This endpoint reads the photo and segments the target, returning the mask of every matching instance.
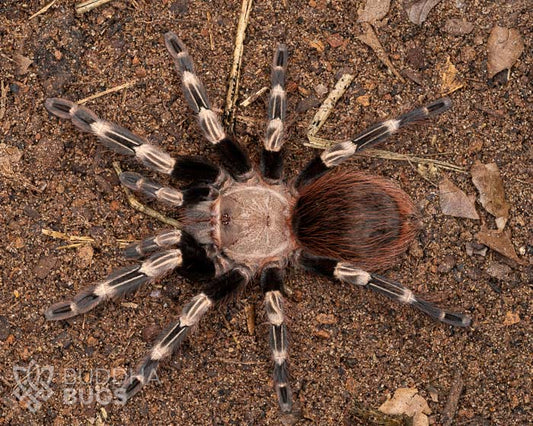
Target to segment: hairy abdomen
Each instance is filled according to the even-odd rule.
[[[293,212],[292,225],[298,244],[313,254],[351,262],[363,269],[370,271],[382,269],[394,263],[396,257],[405,250],[416,234],[418,227],[416,210],[409,196],[389,180],[357,172],[335,171],[324,175],[301,190]]]

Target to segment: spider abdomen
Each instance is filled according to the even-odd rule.
[[[302,189],[293,212],[292,225],[298,243],[314,255],[340,259],[353,263],[364,270],[379,270],[393,264],[396,257],[406,249],[416,234],[418,227],[416,210],[409,196],[389,180],[379,177],[351,171],[335,171],[325,174]]]

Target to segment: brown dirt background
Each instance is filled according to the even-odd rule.
[[[46,323],[42,310],[123,264],[117,239],[141,239],[164,226],[129,207],[110,164],[118,157],[102,148],[91,135],[80,135],[71,125],[49,116],[43,105],[45,97],[61,96],[76,100],[129,81],[138,82],[132,87],[87,103],[101,116],[123,124],[172,152],[213,154],[201,136],[179,92],[178,81],[163,44],[163,33],[171,29],[179,34],[188,45],[215,107],[223,106],[240,6],[237,1],[114,1],[82,16],[75,16],[73,2],[59,1],[42,15],[30,21],[28,17],[49,2],[4,0],[0,5],[0,78],[7,87],[5,115],[0,123],[2,142],[24,152],[10,176],[1,176],[0,329],[0,424],[277,424],[295,421],[299,424],[362,424],[353,411],[357,405],[375,409],[399,387],[417,387],[432,409],[430,422],[439,425],[455,372],[461,372],[465,385],[453,423],[459,425],[494,425],[528,424],[532,417],[532,273],[533,149],[531,145],[532,59],[530,48],[532,21],[527,2],[442,1],[420,27],[410,23],[400,2],[395,2],[377,33],[399,71],[421,66],[422,85],[401,83],[387,72],[370,49],[358,41],[357,11],[361,1],[255,1],[245,41],[240,100],[268,84],[273,46],[285,41],[289,48],[289,120],[287,170],[291,175],[316,153],[303,145],[306,128],[317,108],[297,113],[295,107],[321,84],[331,90],[343,68],[355,71],[356,78],[320,135],[340,140],[375,122],[439,96],[440,67],[449,55],[465,82],[465,88],[453,94],[454,108],[444,116],[404,133],[383,145],[388,150],[422,156],[446,151],[442,159],[468,168],[476,160],[498,163],[512,208],[508,226],[514,246],[524,252],[522,267],[490,250],[485,257],[467,255],[464,244],[474,241],[482,222],[494,228],[494,219],[479,207],[481,222],[441,215],[437,189],[406,163],[358,157],[346,165],[381,174],[399,182],[420,207],[424,230],[411,250],[387,274],[441,305],[470,313],[476,322],[471,330],[458,330],[436,323],[415,310],[389,302],[379,296],[293,270],[287,282],[293,292],[287,304],[291,335],[291,372],[296,404],[294,418],[280,418],[271,379],[267,331],[258,287],[249,288],[238,301],[208,314],[196,334],[159,371],[160,384],[151,384],[126,406],[67,404],[62,401],[64,368],[74,368],[79,376],[74,387],[88,391],[98,388],[86,374],[97,369],[130,368],[144,355],[157,331],[179,314],[181,304],[195,293],[193,285],[173,277],[67,323]],[[491,88],[486,77],[486,44],[491,27],[498,24],[519,29],[527,44],[506,85]],[[31,361],[55,367],[54,394],[35,414],[13,401],[13,365],[27,366]],[[236,133],[257,161],[265,111],[265,96],[239,113],[254,120],[237,126]],[[57,249],[63,242],[41,234],[43,228],[96,238],[91,261],[77,249]],[[446,18],[463,17],[475,25],[470,35],[452,36],[442,30]],[[448,173],[452,180],[469,194],[476,192],[468,174]],[[245,306],[255,307],[257,328],[252,336],[247,330]],[[17,74],[16,53],[34,61],[25,74]],[[494,264],[510,266],[501,279],[489,276],[487,269]],[[340,35],[346,44],[333,49],[326,40],[332,34]],[[519,323],[503,324],[508,312],[519,314]],[[355,98],[369,93],[371,105],[362,107]],[[321,324],[319,314],[333,314],[334,324]],[[122,168],[142,170],[135,162],[121,159]],[[309,44],[318,39],[326,46],[321,54]],[[118,380],[102,385],[114,389]]]

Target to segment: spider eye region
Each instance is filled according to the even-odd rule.
[[[235,261],[239,263],[256,264],[259,268],[266,260],[286,255],[292,247],[289,226],[290,202],[288,191],[280,190],[281,186],[274,188],[260,184],[235,184],[220,194],[217,227],[216,231],[221,250]]]

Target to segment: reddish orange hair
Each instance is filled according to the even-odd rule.
[[[302,189],[295,205],[292,217],[292,225],[298,244],[312,254],[350,262],[367,271],[373,271],[383,269],[394,263],[396,257],[406,250],[418,231],[418,219],[415,207],[409,196],[392,182],[384,178],[351,171],[334,171],[325,174]]]

